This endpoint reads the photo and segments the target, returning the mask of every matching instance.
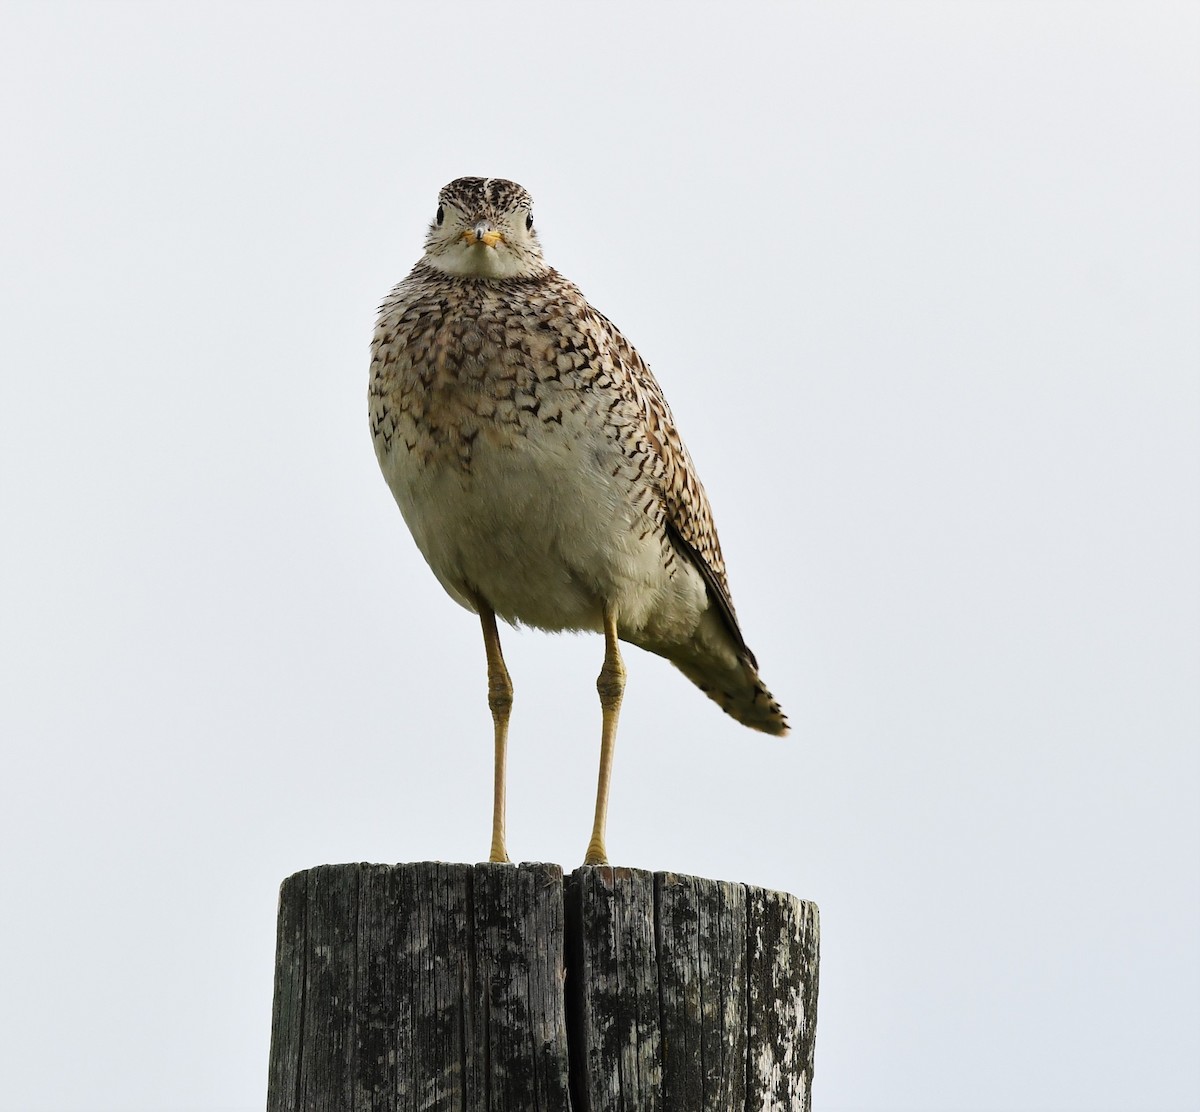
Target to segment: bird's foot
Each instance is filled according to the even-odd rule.
[[[585,858],[584,864],[588,866],[608,865],[608,860],[606,850],[602,841],[594,837],[589,844]]]
[[[489,856],[489,863],[511,863],[504,844],[493,842]]]

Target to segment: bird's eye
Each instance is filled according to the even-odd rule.
[[[439,227],[443,224],[445,215],[443,206],[439,206],[436,213],[436,223]]]
[[[527,231],[531,231],[533,227],[533,218],[531,214],[527,215],[525,224],[526,224]]]

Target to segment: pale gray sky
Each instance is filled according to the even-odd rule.
[[[0,521],[0,733],[0,1108],[7,1112],[244,1112],[264,1102],[277,882],[323,861],[480,860],[489,844],[490,733],[478,623],[446,598],[417,553],[376,467],[365,424],[367,344],[376,304],[415,260],[441,184],[462,173],[513,177],[531,189],[548,257],[636,342],[662,382],[712,498],[746,635],[795,729],[781,742],[739,728],[662,661],[631,649],[608,837],[615,862],[767,884],[820,902],[824,943],[815,1098],[820,1110],[1188,1110],[1200,1107],[1200,694],[1200,217],[1200,10],[1193,4],[961,3],[674,6],[63,4],[0,5]],[[598,747],[599,640],[510,632],[504,640],[516,688],[510,779],[510,848],[519,858],[579,863],[587,840]]]

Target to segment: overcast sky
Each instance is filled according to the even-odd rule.
[[[712,500],[745,633],[794,728],[782,742],[740,728],[661,660],[631,649],[608,832],[614,862],[775,886],[820,903],[824,939],[815,1095],[818,1110],[1179,1112],[1200,1107],[1200,574],[1200,8],[1193,4],[971,3],[572,6],[39,3],[0,5],[0,735],[0,1108],[7,1112],[248,1112],[264,1104],[277,884],[297,868],[337,861],[481,860],[488,852],[491,739],[479,624],[445,596],[421,559],[377,470],[366,422],[367,345],[377,303],[414,263],[441,184],[463,173],[512,177],[531,189],[546,254],[647,356],[667,394]],[[507,631],[504,642],[516,690],[510,762],[510,850],[520,859],[579,864],[588,838],[598,748],[600,639]]]

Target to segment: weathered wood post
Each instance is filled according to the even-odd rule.
[[[312,868],[286,879],[280,897],[268,1112],[706,1112],[799,1112],[810,1108],[818,973],[817,906],[754,886],[621,868],[582,867],[565,880],[558,865],[389,865],[352,864]]]

